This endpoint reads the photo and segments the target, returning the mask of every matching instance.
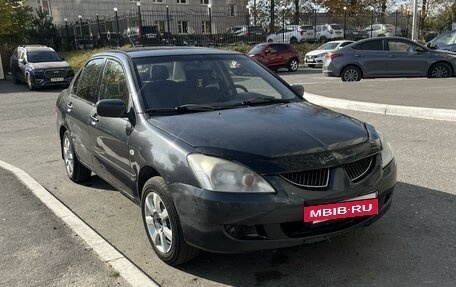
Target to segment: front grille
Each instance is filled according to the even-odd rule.
[[[361,180],[367,174],[371,167],[373,162],[373,156],[372,156],[354,162],[342,165],[345,171],[352,182],[356,182]]]
[[[298,172],[284,173],[279,176],[290,182],[299,186],[315,188],[324,188],[328,186],[329,180],[329,168],[325,168],[323,169],[311,170]]]
[[[65,78],[67,75],[67,71],[65,70],[46,70],[45,72],[45,76],[48,78]]]

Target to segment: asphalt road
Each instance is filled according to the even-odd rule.
[[[0,159],[22,168],[61,200],[131,260],[163,286],[218,286],[222,285],[245,286],[453,286],[456,280],[456,159],[454,152],[456,123],[379,115],[356,112],[347,113],[375,125],[391,139],[398,165],[398,181],[391,210],[379,221],[371,227],[356,230],[327,242],[293,248],[236,255],[226,255],[203,253],[191,263],[175,268],[167,266],[157,259],[149,245],[141,221],[139,208],[103,181],[94,176],[85,186],[73,184],[66,176],[60,154],[55,124],[54,105],[59,89],[28,92],[25,87],[19,87],[0,81]],[[410,94],[419,93],[419,87],[399,84],[397,88],[406,88]],[[385,80],[368,80],[377,90],[385,84]]]

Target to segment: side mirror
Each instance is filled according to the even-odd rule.
[[[301,98],[303,98],[304,92],[304,86],[299,84],[292,84],[291,87],[292,89],[295,93],[296,94]]]
[[[98,101],[96,105],[97,114],[100,116],[104,117],[108,117],[119,118],[125,116],[126,112],[126,106],[124,101],[119,99],[104,99],[99,101]]]

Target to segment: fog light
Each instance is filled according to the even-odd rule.
[[[225,225],[225,230],[233,237],[237,239],[256,239],[265,238],[265,236],[258,233],[258,228],[254,225]]]

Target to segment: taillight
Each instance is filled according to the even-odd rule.
[[[326,59],[330,59],[331,60],[340,56],[342,56],[342,54],[332,53],[327,53],[325,56]]]

